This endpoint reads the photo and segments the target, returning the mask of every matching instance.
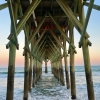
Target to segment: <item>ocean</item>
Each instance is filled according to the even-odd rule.
[[[37,84],[34,89],[33,87],[32,89],[28,94],[28,100],[71,100],[70,89],[67,89],[66,86],[62,86],[60,83],[54,76],[51,72],[51,67],[48,67],[48,71],[47,75],[44,71],[44,66],[42,70],[42,75],[40,79],[37,83]],[[84,67],[82,66],[76,66],[75,69],[76,85],[76,91],[77,99],[74,100],[88,100],[87,94],[87,90],[86,83]],[[15,72],[14,89],[14,100],[23,100],[23,96],[24,82],[24,67],[17,67],[15,68]],[[92,71],[94,87],[95,99],[96,100],[100,100],[100,66],[92,66]],[[0,100],[6,100],[6,96],[7,80],[7,68],[0,68]],[[69,74],[70,76],[70,73]]]

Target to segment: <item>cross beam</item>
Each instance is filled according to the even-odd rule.
[[[16,24],[15,20],[16,22],[17,18],[15,18],[14,11],[17,12],[18,10],[17,6],[19,6],[17,4],[13,5],[15,6],[15,9],[13,9],[12,2],[13,1],[9,0],[6,2],[8,3],[9,13],[10,13],[12,28],[13,26],[12,30],[13,34],[12,32],[8,38],[10,40],[12,40],[12,35],[14,35],[14,40],[16,48],[19,49],[18,41],[17,36]]]
[[[83,30],[83,25],[79,22],[74,14],[68,5],[65,0],[56,0],[64,12],[65,12],[66,16],[68,16],[68,17],[72,23],[73,23],[75,27],[81,35],[82,28]],[[87,32],[86,31],[85,37],[88,38],[89,38],[89,36]]]
[[[91,14],[92,8],[94,1],[95,0],[90,0],[90,2],[87,13],[85,21],[82,32],[81,33],[80,43],[82,43],[82,41],[85,35],[87,26],[88,24],[89,19]]]
[[[8,8],[8,4],[6,3],[0,5],[0,10],[2,10],[6,8],[7,6]]]
[[[100,11],[100,6],[93,4],[93,9],[98,10]],[[86,2],[82,3],[86,6],[89,6],[90,3]]]

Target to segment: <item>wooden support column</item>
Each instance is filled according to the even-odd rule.
[[[35,73],[36,77],[35,80],[35,84],[37,84],[37,74],[38,76],[37,69],[38,66],[37,65],[37,60],[36,58],[35,65]]]
[[[62,58],[61,47],[59,47],[59,51],[60,53],[59,57],[60,63],[60,79],[63,86],[65,85],[64,80],[64,75],[62,63]],[[61,41],[61,37],[59,35],[59,41]]]
[[[71,97],[72,99],[76,99],[76,87],[75,76],[74,63],[74,50],[70,45],[70,52],[69,50],[70,54],[70,71],[71,85]],[[74,40],[73,27],[72,23],[70,23],[70,42],[74,44]]]
[[[64,75],[62,63],[62,55],[60,55],[60,61],[61,71],[60,76],[61,74],[61,82],[63,86],[65,85],[64,80]]]
[[[57,59],[56,63],[57,71],[57,76],[58,82],[60,80],[60,76],[59,67],[59,61]]]
[[[6,8],[7,6],[8,8],[8,4],[6,3],[0,5],[0,10],[2,10]]]
[[[29,54],[27,50],[25,48],[24,50],[24,55],[25,53],[24,62],[25,60],[24,64],[25,62],[24,69],[24,93],[23,100],[28,100],[28,96],[29,84]],[[27,25],[27,35],[29,35],[29,29]],[[26,35],[25,37],[25,46],[27,46]]]
[[[33,58],[34,57],[30,56],[30,62],[29,75],[29,90],[31,90],[32,82],[32,62]]]
[[[6,100],[13,100],[13,93],[14,93],[14,72],[15,72],[15,58],[16,58],[16,46],[11,41],[10,48],[9,48],[9,64],[8,64],[7,93],[6,93]],[[17,3],[14,2],[14,7],[13,10],[14,10],[14,18],[15,18],[15,22],[17,22],[17,10],[18,10],[18,6],[17,6]],[[11,33],[13,32],[13,29],[14,28],[11,21]],[[14,38],[13,38],[13,41],[14,41]],[[11,20],[12,21],[12,20]]]
[[[90,63],[89,51],[88,44],[88,40],[84,38],[83,39],[81,44],[83,52],[84,65],[86,77],[87,87],[88,96],[88,100],[95,100],[94,91],[93,84],[92,73]],[[80,4],[81,6],[83,4],[83,0],[79,0],[79,5],[78,7],[80,8],[77,8],[82,10],[79,10],[80,16],[79,17],[82,24],[84,24],[84,19],[85,21],[84,14],[84,10],[85,9],[81,8]]]
[[[47,60],[45,60],[45,73],[48,73],[47,64]]]
[[[70,87],[69,77],[68,68],[67,57],[66,44],[66,40],[64,38],[64,57],[65,69],[66,82],[67,89],[71,88]]]
[[[33,85],[31,86],[35,87],[35,81],[36,77],[35,72],[36,71],[35,67],[35,63],[36,61],[34,57],[33,61],[34,59],[33,68]]]
[[[23,98],[24,100],[28,100],[28,96],[29,84],[29,71],[28,73],[29,69],[28,71],[29,61],[29,55],[27,51],[25,49],[25,62],[24,75],[24,94]]]

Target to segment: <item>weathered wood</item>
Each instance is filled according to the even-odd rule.
[[[64,57],[65,69],[66,82],[67,89],[71,88],[70,87],[69,78],[68,67],[67,58],[67,54],[66,47],[67,49],[66,45],[66,41],[65,38],[63,42],[64,46]]]
[[[87,43],[88,45],[88,40],[84,38],[83,37],[82,43],[83,57],[84,61],[84,65],[86,77],[87,87],[88,96],[88,100],[95,100],[94,91],[93,85],[92,74],[90,63],[89,50],[88,46]],[[82,7],[81,10],[80,14],[81,14],[80,19],[82,20],[80,20],[83,25],[85,21],[83,20],[85,20],[84,15],[84,10]],[[82,5],[83,1],[84,0],[80,0],[79,4]],[[82,12],[83,13],[81,13],[81,12]]]
[[[48,73],[47,66],[47,60],[45,60],[45,73]]]
[[[41,0],[34,0],[30,5],[26,11],[21,19],[18,23],[17,26],[17,30],[19,33],[17,34],[19,34],[23,27],[26,22],[32,13],[38,5],[39,4]]]
[[[93,7],[92,8],[96,10],[99,10],[100,12],[100,6],[98,5],[93,4]],[[88,6],[89,6],[90,3],[86,2],[84,2],[83,5]]]
[[[70,76],[71,80],[70,78],[71,82],[71,97],[72,99],[76,99],[76,87],[75,76],[74,63],[74,50],[71,46],[70,49]],[[73,30],[73,26],[70,22],[70,39],[71,43],[75,44],[74,43],[74,37]]]
[[[9,53],[9,58],[8,71],[7,85],[7,87],[6,100],[13,100],[14,86],[14,76],[15,68],[15,64],[16,50],[16,46],[11,42],[12,43],[8,46],[10,46]],[[16,25],[17,19],[17,8],[18,6],[17,5],[14,1],[14,5],[16,5],[16,6],[13,7],[14,11],[15,11],[14,14],[15,23]],[[11,33],[13,29],[14,31],[13,27],[14,29],[12,22],[11,23]],[[12,20],[11,19],[11,21],[12,21]],[[14,40],[13,39],[13,41],[14,41]]]
[[[66,17],[67,15],[70,20],[74,25],[80,34],[81,34],[81,32],[83,28],[82,24],[78,21],[76,17],[68,5],[65,1],[66,0],[59,1],[61,0],[56,0],[65,13],[66,15]],[[89,36],[86,32],[85,37],[88,38],[89,38]]]
[[[29,90],[31,90],[32,82],[32,64],[33,58],[34,57],[30,56],[30,62],[29,75]]]
[[[12,6],[12,1],[10,0],[8,1],[7,1],[10,15],[12,26],[13,27],[10,35],[8,38],[10,41],[12,39],[12,35],[14,35],[14,39],[13,39],[15,43],[16,48],[19,49],[18,41],[17,36],[16,22],[14,22],[18,19],[15,19],[14,15],[15,17],[14,13],[18,14],[17,13],[18,11],[18,7],[17,3],[13,5]],[[14,10],[14,8],[15,8],[15,9]],[[17,15],[16,14],[16,16],[17,16]]]
[[[36,68],[35,70],[36,65],[35,67],[36,61],[34,57],[33,69],[33,81],[32,86],[35,87],[35,82],[36,76],[35,72],[36,74]]]
[[[29,54],[26,49],[24,49],[25,51],[24,62],[25,60],[24,65],[24,91],[23,98],[24,100],[28,100],[28,96],[29,84]],[[29,35],[29,29],[27,27],[27,35]],[[27,46],[26,36],[25,39],[25,46]]]
[[[8,4],[6,3],[0,5],[0,10],[2,10],[6,8],[7,6],[8,8]]]
[[[59,45],[59,47],[60,45],[62,49],[64,49],[63,45],[61,43],[52,30],[50,30],[50,31],[52,35]]]
[[[42,33],[39,38],[34,45],[34,49],[33,47],[31,54],[35,52],[34,51],[36,47],[44,35],[46,31],[46,27]]]
[[[13,100],[14,86],[14,79],[15,65],[15,60],[16,52],[16,48],[14,44],[12,43],[10,44],[9,55],[9,59],[8,72],[7,85],[7,89],[6,100]]]
[[[89,5],[88,10],[86,16],[85,22],[83,26],[83,29],[81,33],[80,43],[82,43],[82,40],[85,36],[86,30],[89,20],[91,14],[92,8],[94,1],[95,0],[91,0]]]
[[[27,51],[25,49],[25,57],[24,55],[25,60],[24,73],[24,93],[23,98],[24,100],[28,100],[28,96],[29,84],[29,68],[28,70],[29,64],[29,55]]]
[[[57,28],[63,36],[65,39],[66,37],[67,42],[70,43],[70,41],[68,37],[66,36],[64,32],[59,25],[54,19],[53,16],[52,17],[50,13],[49,15],[50,17],[56,26]],[[76,47],[72,44],[70,45],[74,48]]]

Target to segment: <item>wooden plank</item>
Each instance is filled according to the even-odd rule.
[[[14,40],[16,44],[16,48],[19,49],[18,41],[17,37],[17,33],[16,24],[15,20],[18,20],[14,18],[14,10],[12,5],[12,1],[10,0],[7,1],[10,15],[12,26],[13,27],[12,30],[11,36],[13,33],[14,37]],[[15,5],[16,7],[15,8],[16,13],[17,11],[17,6],[19,5]],[[9,35],[8,39],[11,40],[12,39],[12,35],[11,38]]]
[[[67,42],[70,44],[70,39],[69,39],[61,28],[59,24],[54,20],[53,16],[51,16],[50,12],[49,15],[52,20],[57,28],[63,36],[65,39],[66,37]],[[75,47],[72,43],[71,45],[74,49]]]
[[[6,3],[0,5],[0,10],[2,10],[6,8],[7,6],[8,8],[8,4]]]
[[[39,38],[36,42],[33,48],[32,47],[32,51],[33,53],[35,49],[38,44],[44,35],[46,31],[46,27],[45,29],[42,33]]]
[[[51,29],[50,31],[51,33],[54,38],[62,49],[64,49],[63,45],[61,43],[58,39],[55,34]]]
[[[30,44],[31,42],[34,37],[38,32],[40,28],[45,20],[45,15],[43,18],[34,31],[32,35],[33,36],[30,36],[28,41],[29,41]]]
[[[83,28],[83,25],[79,22],[74,14],[68,5],[65,0],[56,0],[64,12],[65,12],[66,16],[68,16],[68,17],[72,23],[73,23],[75,27],[78,31],[80,34],[81,36],[81,32]],[[89,38],[89,36],[87,32],[86,31],[85,37],[88,38]]]
[[[89,5],[88,10],[86,16],[85,22],[83,26],[83,29],[81,33],[80,43],[82,44],[82,40],[85,36],[86,31],[89,20],[92,10],[92,5],[93,7],[94,0],[91,0]]]
[[[100,12],[100,6],[98,5],[93,4],[93,7],[92,8],[96,10],[99,10]],[[83,5],[88,6],[89,6],[90,3],[86,2],[84,2]]]

